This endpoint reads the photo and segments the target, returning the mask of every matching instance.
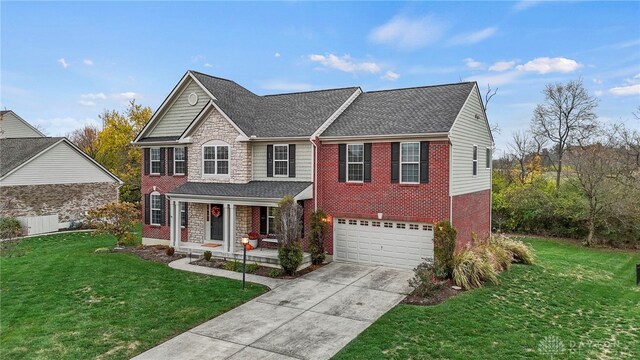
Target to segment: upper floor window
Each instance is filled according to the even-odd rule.
[[[485,165],[486,169],[490,169],[491,167],[491,149],[487,147],[486,150],[486,163]]]
[[[289,166],[289,145],[274,145],[274,175],[279,176],[288,176]]]
[[[162,221],[162,198],[160,193],[155,192],[150,194],[150,209],[151,217],[150,221],[151,225],[161,225]]]
[[[161,173],[162,165],[161,152],[161,148],[150,148],[150,162],[151,174],[159,174]]]
[[[473,147],[472,167],[472,174],[473,176],[477,175],[478,167],[478,148],[475,144]]]
[[[401,154],[400,158],[401,172],[401,183],[419,183],[420,177],[420,142],[407,142],[405,143],[401,143]]]
[[[203,171],[204,175],[229,175],[229,145],[205,145],[203,148]]]
[[[352,182],[362,182],[364,177],[364,144],[347,144],[347,181]]]
[[[182,147],[177,147],[179,148],[174,148],[174,174],[184,175],[185,173],[186,166],[185,155],[185,149]]]

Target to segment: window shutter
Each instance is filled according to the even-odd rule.
[[[150,171],[150,148],[144,148],[143,154],[144,170],[144,175],[149,175]]]
[[[167,208],[166,215],[166,224],[169,226],[171,226],[171,206],[170,201],[168,198],[166,201],[166,210]]]
[[[267,234],[267,207],[260,207],[260,234],[265,235]]]
[[[185,163],[184,170],[184,174],[186,177],[188,170],[188,156],[187,152],[188,148],[186,147],[184,147],[184,159]]]
[[[338,147],[339,152],[338,157],[339,164],[338,173],[338,181],[341,182],[345,182],[346,180],[346,148],[347,148],[346,144],[339,144]]]
[[[165,225],[166,212],[166,208],[165,203],[166,203],[165,199],[165,195],[160,195],[161,216],[161,220],[160,225]]]
[[[145,194],[144,197],[144,223],[148,225],[149,223],[150,225],[150,208],[151,204],[150,201],[150,194]]]
[[[161,147],[160,150],[160,175],[165,175],[165,170],[166,166],[165,161],[165,148]]]
[[[188,216],[189,218],[188,209],[188,203],[182,203],[182,206],[184,206],[185,212],[184,222],[181,226],[188,227]],[[185,150],[186,152],[186,149]]]
[[[371,182],[371,152],[372,144],[370,143],[365,143],[364,146],[364,167],[363,182],[367,183]]]
[[[167,157],[168,159],[167,164],[168,162],[167,173],[169,175],[173,175],[174,171],[174,149],[173,147],[169,147],[168,149],[167,147]]]
[[[267,145],[267,177],[273,177],[273,145]]]
[[[420,183],[429,183],[429,147],[430,143],[427,141],[421,141],[420,144]]]
[[[391,183],[399,183],[400,173],[399,159],[400,157],[400,142],[392,142],[391,145]]]
[[[294,177],[296,176],[295,172],[296,166],[296,145],[294,144],[289,144],[289,177]]]

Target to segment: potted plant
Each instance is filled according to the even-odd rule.
[[[258,240],[260,239],[260,235],[258,232],[254,231],[247,233],[249,240],[249,245],[250,245],[252,249],[254,249],[258,247]]]

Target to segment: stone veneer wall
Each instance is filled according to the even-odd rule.
[[[188,181],[203,182],[246,183],[250,181],[252,177],[251,171],[252,167],[252,163],[251,148],[249,142],[237,142],[236,138],[240,135],[236,129],[217,111],[213,111],[209,117],[195,130],[191,137],[193,142],[189,148],[188,163]],[[230,167],[229,176],[203,176],[202,151],[202,145],[213,140],[219,140],[227,143],[230,147]]]
[[[252,214],[250,206],[236,206],[236,212],[235,235],[235,248],[242,250],[241,238],[245,236],[251,231],[252,225]]]
[[[189,241],[197,243],[203,243],[206,235],[206,217],[208,209],[208,205],[201,203],[188,203],[189,221],[188,227],[189,229]]]
[[[85,217],[85,212],[93,208],[101,206],[107,203],[117,201],[119,196],[118,190],[120,185],[113,182],[102,182],[98,183],[56,184],[41,185],[0,186],[0,214],[15,217],[48,215],[57,213],[59,223],[81,220]]]

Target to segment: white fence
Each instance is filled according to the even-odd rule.
[[[25,235],[31,235],[54,232],[58,231],[59,224],[58,223],[58,214],[53,214],[51,215],[36,216],[24,217],[18,217],[17,219],[21,224]]]

